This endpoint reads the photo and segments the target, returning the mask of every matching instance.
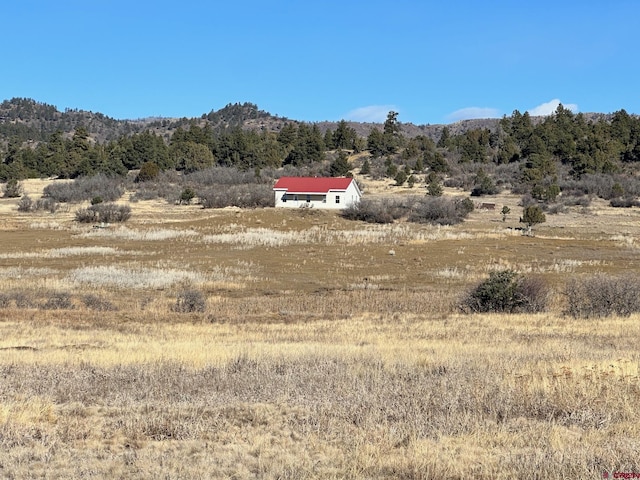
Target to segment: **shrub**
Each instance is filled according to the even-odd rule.
[[[17,208],[19,212],[30,212],[34,210],[34,203],[32,199],[27,195],[25,195],[19,200]]]
[[[537,205],[532,205],[524,208],[522,217],[520,220],[521,223],[525,223],[530,229],[534,225],[546,222],[546,217],[541,207]]]
[[[21,291],[17,291],[19,292],[14,292],[12,296],[16,306],[16,308],[31,308],[35,306],[35,303],[31,295]]]
[[[492,272],[489,277],[474,288],[460,301],[460,309],[467,313],[493,312],[500,313],[532,313],[545,311],[548,300],[548,288],[541,279],[525,277],[511,270]]]
[[[480,170],[477,175],[474,182],[474,186],[471,192],[471,195],[474,196],[493,195],[498,193],[499,191],[494,182],[484,171]]]
[[[8,294],[1,292],[0,293],[0,308],[7,308],[10,306],[12,297]]]
[[[119,205],[112,203],[99,203],[84,209],[77,210],[75,215],[76,221],[83,223],[119,223],[127,221],[131,215],[131,208],[127,205]]]
[[[242,208],[253,208],[274,206],[274,196],[271,186],[260,184],[249,184],[247,185],[239,185],[219,186],[216,188],[211,188],[199,193],[200,203],[204,208],[222,208],[230,206],[234,206]]]
[[[408,203],[398,200],[384,199],[380,200],[362,199],[359,203],[351,205],[342,211],[342,216],[349,220],[356,220],[371,223],[385,224],[390,223],[406,214],[408,210]]]
[[[9,179],[6,183],[4,188],[4,192],[3,194],[4,198],[17,198],[21,196],[23,192],[23,188],[21,182],[15,179]]]
[[[18,204],[18,211],[23,212],[34,212],[44,210],[54,213],[60,208],[60,204],[51,198],[41,198],[34,202],[28,195],[24,195],[20,200]]]
[[[610,201],[610,206],[618,208],[627,208],[636,207],[640,206],[640,202],[638,199],[626,197],[619,197],[617,198],[612,198]]]
[[[83,302],[87,308],[97,311],[115,311],[118,309],[111,302],[96,295],[92,294],[87,294],[82,297]]]
[[[427,223],[439,225],[452,225],[462,222],[461,212],[457,209],[455,200],[441,197],[426,197],[415,203],[409,215],[408,220],[412,222],[423,223]]]
[[[590,278],[580,279],[572,279],[567,282],[564,293],[566,300],[566,308],[564,313],[575,318],[581,318],[604,317],[612,315],[627,316],[640,311],[640,280],[634,276],[610,276],[602,274]]]
[[[54,292],[50,297],[42,306],[43,309],[48,310],[73,309],[74,307],[69,294],[65,292]]]
[[[475,208],[473,203],[470,198],[463,198],[465,199],[455,201],[456,208],[460,216],[466,218]]]
[[[135,181],[138,182],[142,182],[151,181],[156,179],[160,173],[160,167],[156,163],[152,162],[147,162],[142,164],[138,174]]]
[[[184,189],[180,195],[180,204],[186,204],[186,205],[190,204],[193,199],[196,195],[195,191],[192,188],[188,187]]]
[[[175,305],[173,307],[173,311],[180,313],[204,312],[206,309],[206,299],[203,293],[195,289],[188,288],[183,290],[178,294]]]
[[[55,182],[46,186],[43,192],[43,197],[51,199],[54,201],[64,203],[77,203],[99,197],[106,202],[112,202],[120,198],[124,192],[124,180],[119,177],[110,177],[103,174],[99,174],[91,177],[80,177],[71,182],[66,181],[62,182]]]

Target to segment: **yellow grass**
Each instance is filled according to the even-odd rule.
[[[592,209],[553,216],[529,238],[517,232],[517,198],[497,195],[493,202],[511,205],[513,218],[503,223],[499,211],[476,211],[466,223],[453,227],[407,225],[372,226],[344,221],[334,213],[229,209],[209,211],[150,202],[132,204],[132,218],[126,226],[95,229],[73,223],[73,208],[53,215],[17,215],[14,200],[0,199],[0,295],[0,478],[417,478],[600,478],[606,472],[639,472],[640,401],[640,315],[581,321],[562,316],[562,287],[568,278],[599,273],[632,273],[638,270],[636,240],[640,232],[636,209],[620,212],[596,203]],[[463,315],[454,307],[460,295],[490,272],[507,268],[544,277],[556,291],[550,312],[533,315]],[[205,293],[206,312],[182,314],[173,311],[177,295],[187,288]],[[36,198],[44,183],[29,182],[26,189]],[[48,307],[56,297],[70,301],[63,310]],[[367,190],[387,194],[382,185]]]

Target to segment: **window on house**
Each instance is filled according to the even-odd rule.
[[[306,201],[308,204],[311,200],[311,196],[310,195],[306,195]]]
[[[298,201],[298,197],[296,194],[294,197],[294,201]]]
[[[338,204],[340,203],[340,196],[338,195],[336,195],[335,199],[335,203]]]

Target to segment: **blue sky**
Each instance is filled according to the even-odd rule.
[[[613,112],[621,109],[640,114],[639,2],[635,0],[472,1],[455,0],[335,1],[247,1],[43,0],[3,1],[0,10],[3,28],[2,71],[0,78],[0,100],[23,96],[63,108],[77,108],[102,113],[121,120],[152,116],[195,117],[237,102],[251,102],[273,114],[304,121],[340,120],[383,121],[390,109],[399,112],[398,121],[420,124],[450,123],[464,118],[509,116],[515,109],[543,114],[554,109],[558,102],[580,112]]]

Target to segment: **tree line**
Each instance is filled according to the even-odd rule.
[[[231,117],[210,114],[197,121],[183,122],[166,138],[150,130],[125,134],[114,140],[99,142],[93,140],[84,126],[77,126],[70,137],[59,130],[50,134],[46,140],[29,144],[17,137],[10,139],[0,158],[0,180],[46,177],[74,178],[99,174],[122,176],[132,170],[145,169],[151,172],[174,170],[187,174],[215,166],[234,167],[243,171],[288,167],[310,168],[329,163],[327,174],[345,175],[358,166],[360,173],[392,178],[398,185],[415,182],[420,175],[433,195],[438,193],[444,178],[460,171],[473,173],[472,180],[461,181],[460,186],[467,187],[478,195],[494,193],[501,174],[508,171],[510,187],[540,200],[552,199],[559,194],[563,181],[570,179],[578,180],[589,175],[634,175],[640,158],[640,118],[621,110],[607,117],[601,116],[594,120],[572,112],[560,105],[554,114],[543,118],[533,118],[527,113],[516,111],[500,120],[495,128],[476,128],[453,136],[445,126],[438,138],[420,135],[409,138],[404,134],[397,112],[390,112],[381,128],[375,127],[363,138],[345,120],[323,132],[314,124],[286,121],[277,131],[245,129]],[[244,106],[235,106],[247,118],[260,119],[263,112]],[[353,153],[367,152],[356,165],[350,158]]]

